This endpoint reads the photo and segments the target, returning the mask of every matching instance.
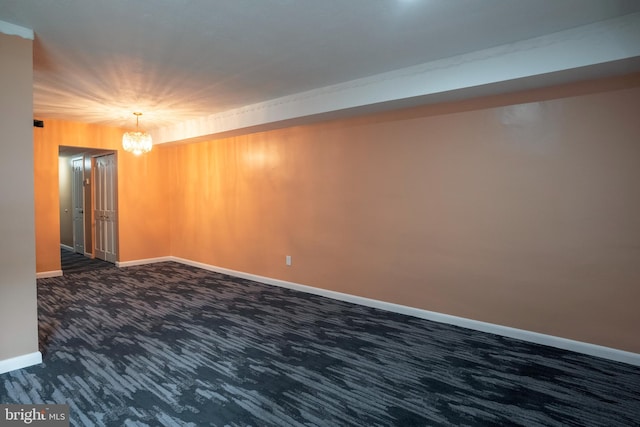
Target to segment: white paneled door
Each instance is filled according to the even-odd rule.
[[[73,216],[73,239],[75,252],[85,255],[84,254],[84,188],[83,184],[84,180],[83,158],[72,160],[73,177],[72,178],[72,194]]]
[[[106,261],[116,263],[117,257],[117,166],[115,154],[95,157],[95,168],[94,172],[95,190],[94,207],[95,229],[95,257]]]

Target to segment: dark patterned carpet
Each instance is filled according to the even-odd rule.
[[[72,425],[81,426],[417,426],[503,425],[542,426],[640,426],[640,368],[320,297],[231,277],[174,263],[166,263],[120,269],[115,267],[39,280],[40,336],[44,364],[0,375],[0,403],[69,403]]]
[[[61,268],[64,274],[88,271],[105,268],[110,268],[114,267],[114,264],[98,259],[93,259],[67,249],[61,248]]]

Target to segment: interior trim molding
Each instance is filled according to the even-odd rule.
[[[63,276],[63,271],[61,270],[52,270],[54,271],[37,272],[36,275],[36,279],[42,279],[47,278],[58,277]]]
[[[571,351],[637,366],[640,366],[640,354],[598,345],[516,328],[440,313],[364,297],[314,287],[234,270],[202,263],[178,257],[166,257],[173,261],[199,268],[232,276],[247,279],[266,284],[287,288],[356,304],[424,319],[497,335]]]
[[[1,374],[31,366],[41,364],[42,362],[42,355],[40,351],[35,352],[26,354],[7,359],[0,360],[0,374]]]
[[[60,246],[63,249],[69,250],[70,251],[74,251],[75,253],[75,249],[72,247],[61,243]]]
[[[131,267],[132,266],[143,265],[155,263],[164,262],[175,261],[174,257],[168,256],[160,257],[143,259],[128,261],[116,261],[115,265],[119,268]]]

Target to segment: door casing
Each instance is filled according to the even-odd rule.
[[[73,215],[73,233],[74,251],[83,255],[85,254],[85,226],[84,181],[84,163],[83,158],[74,158],[72,161],[72,189],[71,193],[72,197]]]

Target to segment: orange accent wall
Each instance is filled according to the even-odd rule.
[[[120,261],[171,255],[212,265],[303,284],[640,353],[637,326],[640,322],[640,194],[637,187],[640,180],[640,76],[625,77],[315,124],[204,142],[155,147],[151,154],[138,158],[119,151]],[[56,169],[58,144],[119,149],[121,129],[47,120],[44,129],[35,129],[37,271],[59,270],[59,249]],[[285,266],[285,255],[292,255],[293,266]]]
[[[169,159],[167,155],[167,147],[156,147],[149,153],[138,157],[120,150],[118,161],[119,215],[120,227],[119,231],[120,241],[120,261],[128,261],[167,256],[170,254],[170,241],[169,226],[170,212],[169,207],[170,197],[168,181]],[[120,132],[118,144],[122,141]]]
[[[171,255],[203,263],[458,316],[639,352],[640,243],[640,83],[637,75],[631,79],[611,80],[396,112],[169,147],[171,178]],[[292,267],[285,266],[285,255],[292,255]]]
[[[129,153],[123,152],[120,148],[123,129],[57,120],[45,119],[45,128],[34,128],[35,199],[36,235],[36,271],[41,272],[60,270],[59,190],[58,185],[58,151],[60,145],[113,150],[117,151],[118,166],[119,226],[119,261],[126,261],[165,256],[169,255],[170,245],[168,230],[169,212],[167,205],[168,191],[167,180],[167,160],[162,147],[157,147],[146,156],[136,157]]]

